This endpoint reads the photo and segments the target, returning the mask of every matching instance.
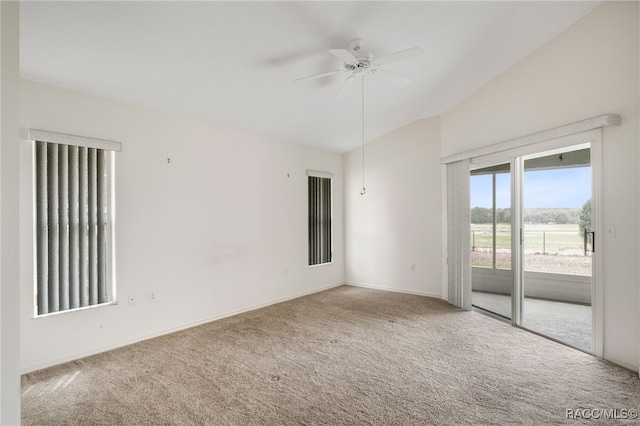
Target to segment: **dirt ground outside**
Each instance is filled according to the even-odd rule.
[[[578,251],[558,254],[525,253],[524,266],[525,271],[554,273],[576,275],[591,276],[591,271],[592,259],[589,252],[585,257],[584,253],[577,250]],[[472,266],[492,267],[492,254],[490,250],[476,250],[471,252]],[[496,257],[497,267],[503,269],[510,269],[511,260],[511,256],[509,252],[497,252]]]

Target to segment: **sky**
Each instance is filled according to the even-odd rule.
[[[589,167],[574,168],[534,171],[525,171],[524,182],[524,208],[581,208],[586,201],[591,197],[591,171]],[[471,207],[485,207],[490,208],[492,204],[492,193],[491,175],[472,176],[470,185],[471,199]],[[497,174],[496,186],[497,208],[510,208],[510,173]]]

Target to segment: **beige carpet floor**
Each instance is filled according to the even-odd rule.
[[[592,331],[592,315],[591,306],[556,301],[531,298],[525,298],[523,310],[523,327],[543,335],[548,336],[582,349],[589,351],[591,347]],[[474,291],[472,291],[472,305],[507,318],[511,318],[511,296]]]
[[[445,302],[431,298],[344,286],[218,321],[22,376],[22,417],[25,425],[69,425],[80,424],[153,425],[354,424],[377,425],[532,424],[637,424],[637,420],[566,420],[566,409],[617,409],[615,416],[624,417],[625,410],[640,409],[640,381],[637,374],[475,312],[460,311]]]

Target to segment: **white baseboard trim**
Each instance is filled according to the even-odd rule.
[[[447,301],[447,298],[443,297],[441,294],[412,290],[401,288],[385,286],[375,285],[364,283],[349,281],[344,284],[357,287],[373,289],[392,292],[423,296],[435,298]]]
[[[64,363],[80,359],[126,346],[147,340],[177,332],[204,324],[258,309],[295,299],[341,286],[346,283],[340,282],[327,285],[269,301],[261,304],[247,307],[232,311],[180,326],[129,339],[118,343],[103,346],[72,354],[67,356],[20,368],[20,374],[26,374],[43,369]]]
[[[335,283],[305,291],[281,298],[275,299],[261,304],[239,309],[198,321],[177,327],[161,331],[144,336],[127,340],[116,344],[107,345],[45,362],[32,365],[21,368],[20,374],[27,374],[36,371],[101,353],[147,340],[173,333],[225,318],[295,299],[345,285],[364,288],[429,297],[435,298],[447,301],[447,298],[439,294],[385,286],[374,285],[350,281]],[[638,365],[633,365],[620,360],[605,353],[603,358],[608,361],[627,369],[637,372],[639,371]]]
[[[603,359],[612,363],[620,366],[627,369],[635,372],[639,372],[639,366],[630,364],[613,357],[606,353],[604,353]]]

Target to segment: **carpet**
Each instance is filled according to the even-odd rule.
[[[368,425],[543,424],[599,424],[594,419],[567,419],[567,409],[571,415],[631,417],[640,406],[640,381],[636,373],[475,312],[461,311],[439,299],[343,286],[67,363],[22,376],[22,417],[24,425],[201,425],[296,424],[323,425],[364,424]],[[637,420],[623,418],[622,423],[637,424]]]

